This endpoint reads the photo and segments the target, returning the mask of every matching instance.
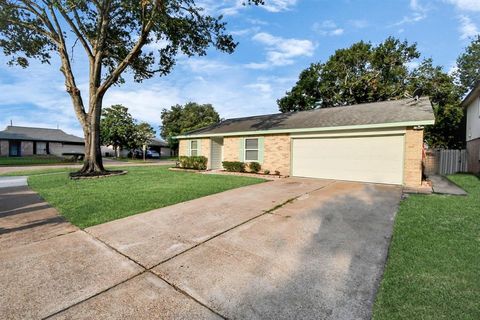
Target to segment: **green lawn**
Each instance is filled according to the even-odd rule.
[[[373,319],[480,319],[480,180],[474,175],[452,175],[448,177],[467,191],[469,195],[465,197],[459,196],[427,195],[412,195],[402,202],[395,223],[394,232],[384,276],[375,302]]]
[[[158,208],[159,208],[231,189],[266,181],[258,178],[218,175],[210,175],[173,171],[168,170],[168,166],[122,167],[122,169],[130,171],[127,175],[97,179],[79,180],[70,180],[67,174],[33,175],[29,176],[29,185],[71,222],[79,227],[83,228]]]
[[[75,162],[64,158],[53,156],[26,156],[24,157],[0,157],[0,165],[7,166],[23,166],[38,165],[61,164],[75,164]]]
[[[26,170],[22,170],[4,173],[0,173],[0,176],[26,176],[39,175],[57,173],[61,173],[77,171],[80,169],[78,168],[49,168],[47,169]]]

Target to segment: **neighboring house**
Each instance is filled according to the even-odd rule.
[[[179,155],[202,155],[208,158],[208,169],[222,169],[222,161],[260,162],[263,170],[267,169],[272,173],[278,171],[283,175],[394,184],[417,187],[421,184],[422,172],[423,126],[434,124],[434,116],[431,104],[428,98],[380,102],[281,114],[264,115],[226,120],[214,125],[176,137],[180,140]]]
[[[473,173],[480,173],[480,80],[463,101],[462,104],[466,111],[466,130],[467,164],[468,170]]]
[[[84,140],[83,138],[68,134],[59,129],[54,129],[16,126],[9,126],[4,130],[0,132],[0,156],[9,156],[13,157],[37,155],[46,155],[50,154],[60,156],[65,153],[84,153]]]
[[[168,157],[172,156],[172,150],[169,148],[168,143],[163,140],[155,138],[153,138],[150,142],[147,147],[147,149],[151,149],[157,151],[160,155],[160,157]],[[114,151],[112,146],[102,146],[101,148],[103,157],[104,156],[112,156],[114,155]],[[119,152],[121,157],[127,157],[131,150],[123,149]]]

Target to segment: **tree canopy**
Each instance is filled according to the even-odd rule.
[[[166,139],[171,147],[175,149],[178,147],[178,142],[173,137],[187,132],[213,124],[217,123],[221,120],[219,115],[211,104],[200,104],[193,102],[188,102],[184,106],[176,104],[169,109],[163,109],[161,116],[162,125],[161,128],[161,134],[162,138]]]
[[[129,141],[134,134],[135,130],[135,123],[133,118],[127,108],[121,105],[112,105],[111,107],[103,109],[102,114],[100,130],[101,145],[112,145],[117,157],[118,155],[117,148],[125,148],[129,143]]]
[[[421,56],[415,45],[390,37],[377,46],[361,41],[345,49],[338,50],[325,62],[314,63],[300,73],[299,79],[292,89],[282,98],[277,101],[281,112],[301,111],[324,107],[333,107],[381,101],[426,95],[430,97],[436,117],[436,124],[426,129],[425,139],[431,147],[459,148],[464,145],[464,131],[463,110],[460,105],[462,91],[455,83],[455,78],[443,71],[442,67],[434,65],[432,59],[425,59],[415,68],[411,68],[413,62]]]
[[[457,74],[463,93],[466,93],[474,88],[475,84],[480,81],[480,35],[477,35],[467,47],[466,46],[465,52],[460,55],[457,60],[457,68],[458,66]]]
[[[61,71],[65,79],[65,88],[71,98],[76,115],[83,129],[85,138],[85,164],[79,174],[99,173],[104,172],[100,149],[100,121],[103,98],[108,89],[113,85],[122,83],[124,73],[127,69],[135,80],[139,82],[152,77],[156,74],[165,75],[171,71],[179,54],[189,57],[196,55],[206,55],[209,47],[213,47],[223,52],[232,53],[238,45],[226,31],[226,25],[221,16],[213,16],[192,0],[37,0],[0,0],[0,45],[5,55],[10,57],[10,65],[27,67],[32,59],[48,64],[52,63],[52,54],[56,54],[60,59]],[[72,65],[72,58],[74,50],[88,61],[89,84],[87,96],[81,93]],[[246,0],[246,4],[262,4],[263,0]]]

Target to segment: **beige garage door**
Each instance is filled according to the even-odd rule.
[[[393,135],[390,136],[348,137],[322,138],[293,138],[292,163],[292,175],[295,176],[356,181],[395,184],[403,184],[404,135]]]

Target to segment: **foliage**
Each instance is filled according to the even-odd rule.
[[[128,146],[132,136],[133,136],[135,129],[135,125],[134,120],[127,108],[122,105],[112,105],[112,106],[103,110],[100,126],[100,139],[102,145],[112,145],[115,152],[115,156],[118,156],[117,151],[119,147],[124,147]]]
[[[28,166],[35,165],[56,164],[64,164],[73,163],[64,157],[59,157],[52,155],[35,155],[33,156],[11,157],[3,157],[5,156],[0,157],[0,166]]]
[[[457,60],[457,68],[458,66],[457,75],[462,89],[462,93],[466,93],[474,88],[475,84],[480,81],[480,35],[477,35],[466,49],[464,53],[459,56]]]
[[[32,59],[48,64],[52,63],[52,54],[57,54],[60,60],[62,73],[65,79],[66,90],[70,96],[76,115],[84,131],[86,147],[86,160],[81,172],[104,171],[100,148],[100,120],[104,95],[110,87],[124,82],[123,74],[127,69],[135,81],[140,82],[157,74],[162,76],[170,73],[178,56],[205,56],[210,46],[227,53],[232,53],[237,45],[232,36],[226,32],[226,24],[221,16],[213,16],[193,0],[176,0],[168,1],[146,0],[120,0],[98,1],[77,0],[73,1],[45,0],[0,0],[0,45],[5,55],[11,57],[9,64],[27,67]],[[81,48],[82,58],[88,61],[89,82],[87,95],[82,95],[72,65],[72,57],[79,54],[77,48]],[[246,0],[246,4],[262,5],[264,0]]]
[[[192,102],[188,102],[184,106],[176,104],[178,105],[171,106],[170,110],[166,109],[162,109],[161,118],[162,123],[161,130],[161,137],[168,141],[170,147],[174,149],[178,149],[178,141],[172,137],[191,131],[217,123],[221,120],[219,115],[211,104],[199,104]]]
[[[282,98],[277,101],[281,112],[310,110],[321,107],[332,107],[426,95],[430,96],[436,118],[436,124],[426,128],[425,138],[430,147],[461,148],[464,144],[465,136],[463,110],[460,105],[461,90],[456,86],[454,77],[448,74],[439,66],[434,66],[431,59],[423,60],[420,65],[412,70],[408,69],[407,65],[420,56],[415,44],[411,45],[407,41],[401,42],[394,38],[390,37],[377,46],[361,41],[348,48],[338,50],[324,63],[315,63],[300,73],[299,79],[294,87]]]
[[[134,130],[133,134],[129,140],[128,143],[130,150],[143,148],[144,147],[155,137],[155,132],[152,126],[145,122],[140,122],[140,123],[134,125]]]
[[[411,195],[401,203],[396,216],[393,235],[388,254],[388,259],[382,280],[373,309],[373,320],[386,319],[390,320],[403,319],[480,319],[480,310],[477,305],[480,300],[480,271],[478,260],[480,253],[479,237],[480,227],[480,182],[474,175],[459,174],[448,177],[467,191],[468,195],[464,197],[441,195]]]
[[[72,223],[79,227],[84,228],[113,220],[191,200],[209,195],[244,186],[265,182],[259,178],[218,175],[212,175],[194,174],[185,172],[171,171],[168,166],[134,166],[130,167],[117,167],[117,169],[127,170],[128,174],[111,178],[97,179],[70,180],[67,173],[62,174],[38,175],[28,177],[29,184],[40,196],[53,206]]]
[[[403,97],[406,88],[404,81],[408,74],[407,64],[420,56],[415,44],[411,45],[407,41],[402,42],[390,36],[382,43],[377,46],[361,41],[348,48],[338,50],[324,63],[315,63],[301,73],[298,81],[291,91],[287,92],[285,97],[277,101],[281,112],[300,111],[313,109],[317,107],[331,107],[370,102],[380,101],[397,97]]]
[[[261,170],[261,166],[260,163],[256,162],[252,162],[250,163],[249,164],[249,168],[251,172],[257,173]]]
[[[246,165],[244,162],[232,161],[223,161],[222,163],[223,167],[226,171],[233,172],[245,172]]]
[[[204,156],[180,156],[179,159],[179,165],[181,168],[190,169],[201,170],[205,170],[207,169],[207,165],[208,159]]]
[[[270,174],[270,170],[266,169],[265,169],[263,173],[266,175],[269,175]]]

